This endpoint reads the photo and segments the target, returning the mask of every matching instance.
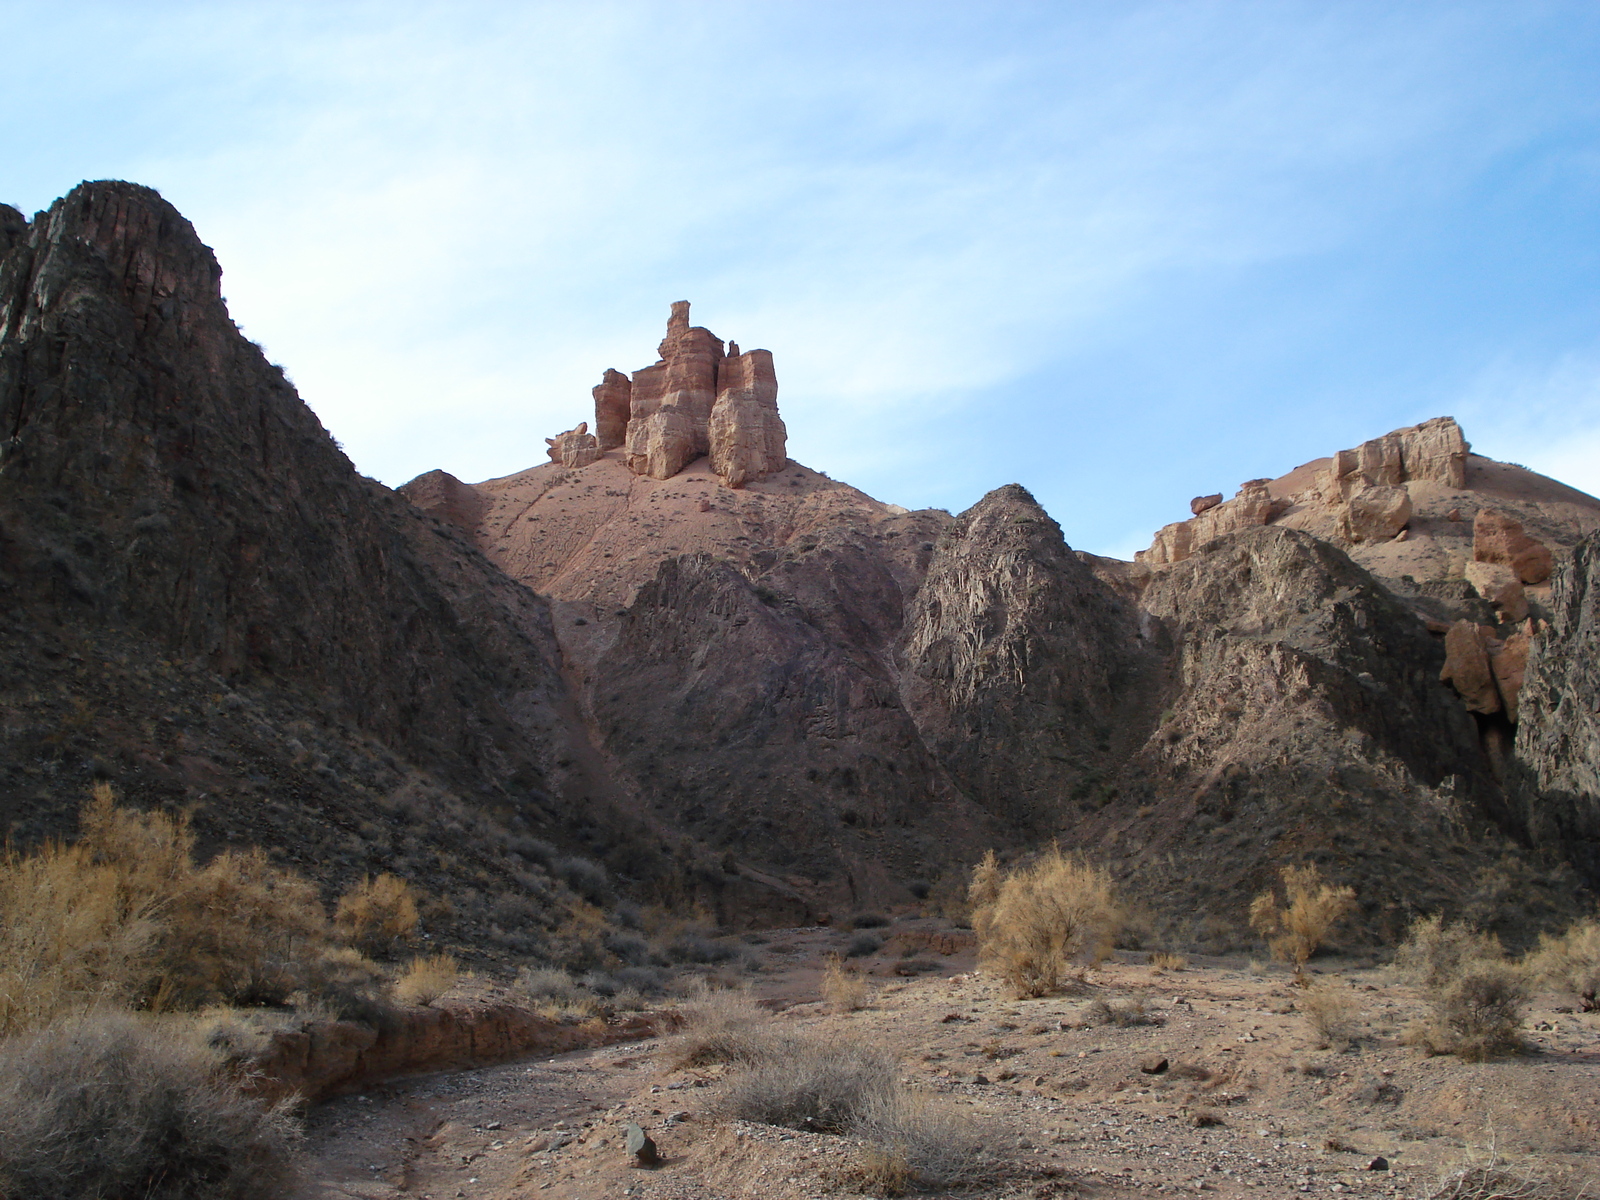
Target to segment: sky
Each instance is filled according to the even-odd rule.
[[[233,318],[288,374],[361,471],[394,486],[436,466],[474,482],[543,462],[546,438],[593,416],[589,392],[607,366],[630,371],[653,362],[671,301],[690,299],[695,323],[775,356],[791,457],[893,504],[960,510],[1011,481],[1030,487],[1077,548],[1129,558],[1198,494],[1223,491],[1434,415],[1455,415],[1478,450],[1600,494],[1600,5],[1513,0],[1259,2],[754,0],[320,3],[0,2],[0,199],[32,214],[84,179],[124,178],[159,188],[218,253]]]

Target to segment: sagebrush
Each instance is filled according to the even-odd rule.
[[[1522,1048],[1521,1030],[1530,992],[1527,972],[1517,964],[1507,961],[1497,938],[1462,925],[1449,925],[1438,915],[1417,920],[1396,955],[1396,966],[1417,985],[1430,1007],[1430,1018],[1410,1038],[1436,1053],[1453,1054],[1473,1062],[1518,1051]]]
[[[11,1197],[127,1197],[142,1200],[275,1200],[294,1191],[297,1132],[285,1106],[268,1107],[244,1097],[221,1076],[219,1058],[181,1025],[114,1011],[96,1011],[0,1042],[0,1195]]]
[[[1074,964],[1098,961],[1109,952],[1124,915],[1115,898],[1109,873],[1103,868],[1064,854],[1055,847],[1032,861],[1002,872],[992,850],[973,870],[969,891],[973,927],[978,939],[980,960],[1003,978],[1024,998],[1057,991]]]

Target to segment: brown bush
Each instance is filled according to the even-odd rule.
[[[773,1028],[770,1013],[758,1005],[748,992],[741,989],[704,990],[683,1007],[683,1027],[668,1045],[669,1056],[679,1066],[698,1066],[720,1063],[753,1065],[787,1053],[793,1039]]]
[[[831,1009],[837,1013],[856,1011],[867,1004],[870,993],[869,984],[857,974],[845,971],[841,958],[836,954],[831,954],[827,959],[821,986],[822,996]]]
[[[1281,867],[1280,875],[1285,895],[1283,901],[1272,891],[1263,892],[1253,900],[1250,910],[1250,925],[1266,940],[1274,956],[1293,965],[1298,975],[1303,975],[1304,964],[1322,943],[1335,924],[1356,908],[1355,891],[1350,887],[1333,887],[1325,882],[1316,864]]]
[[[1396,955],[1396,966],[1416,984],[1431,1008],[1430,1019],[1409,1038],[1436,1053],[1453,1054],[1473,1062],[1520,1050],[1523,1014],[1530,995],[1526,971],[1505,959],[1497,938],[1460,925],[1447,926],[1438,915],[1417,920]]]
[[[1600,937],[1600,922],[1590,917],[1574,924],[1559,936],[1541,935],[1539,947],[1531,957],[1527,966],[1533,975],[1553,986],[1574,993],[1584,1012],[1600,1011]]]
[[[425,1006],[444,995],[453,987],[459,976],[459,965],[453,956],[442,953],[430,956],[414,958],[395,983],[393,989],[395,997],[404,1003]]]
[[[1076,962],[1095,962],[1108,953],[1122,919],[1122,911],[1113,898],[1111,879],[1105,870],[1064,854],[1056,846],[1039,858],[1002,874],[992,850],[974,870],[969,893],[973,908],[972,919],[979,945],[980,961],[1001,975],[1022,997],[1039,996],[1058,990],[1067,971]]]
[[[350,976],[350,963],[341,957],[314,887],[300,876],[273,866],[260,850],[221,853],[201,868],[193,862],[194,838],[186,818],[120,808],[108,785],[100,784],[81,813],[82,837],[71,845],[50,842],[28,857],[9,852],[0,863],[0,1035],[34,1027],[58,1016],[106,1003],[165,1009],[191,1008],[214,1002],[281,1002],[296,990],[324,991]]]
[[[383,873],[374,878],[368,877],[340,896],[335,913],[335,925],[346,939],[371,955],[391,954],[403,943],[413,940],[419,923],[419,915],[414,895],[409,884],[391,874]]]
[[[1299,1002],[1299,1006],[1313,1035],[1321,1047],[1339,1050],[1347,1049],[1360,1040],[1363,1031],[1360,1004],[1347,986],[1336,982],[1325,982],[1307,989]]]
[[[271,1200],[291,1193],[295,1179],[293,1153],[298,1134],[284,1107],[267,1108],[247,1099],[220,1078],[215,1054],[189,1040],[180,1028],[122,1013],[99,1011],[0,1042],[0,1194],[16,1197],[137,1197],[144,1200]]]

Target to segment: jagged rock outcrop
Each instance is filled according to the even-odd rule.
[[[1217,493],[1193,498],[1190,503],[1191,513],[1197,516],[1219,505],[1223,500],[1223,493]]]
[[[1060,829],[1063,799],[1090,793],[1136,750],[1154,720],[1160,660],[1140,636],[1138,615],[1065,544],[1059,527],[1020,485],[994,490],[960,516],[941,536],[910,610],[900,652],[904,668],[902,692],[926,743],[965,793],[1009,822],[1040,835]]]
[[[601,383],[592,390],[595,409],[596,435],[599,450],[602,454],[625,444],[628,421],[631,416],[631,379],[619,371],[607,368]]]
[[[1458,490],[1466,486],[1466,462],[1470,448],[1454,418],[1440,417],[1369,440],[1356,448],[1335,453],[1325,473],[1318,479],[1318,488],[1330,504],[1348,503],[1355,494],[1371,486],[1397,486],[1413,480],[1430,480]]]
[[[487,501],[476,489],[444,471],[435,469],[420,476],[405,485],[404,495],[415,507],[432,516],[448,522],[470,536],[477,528],[487,509]]]
[[[1445,636],[1445,662],[1438,675],[1441,681],[1450,683],[1461,697],[1468,710],[1485,715],[1500,712],[1503,706],[1489,654],[1490,643],[1498,645],[1492,628],[1461,620],[1451,625]]]
[[[782,470],[786,463],[786,430],[777,409],[777,382],[770,352],[758,349],[724,358],[718,367],[718,395],[709,420],[710,457],[713,471],[732,489]]]
[[[1136,553],[1136,560],[1153,565],[1163,565],[1183,561],[1192,553],[1194,548],[1218,536],[1270,523],[1287,505],[1272,496],[1266,479],[1246,481],[1233,499],[1203,509],[1191,520],[1171,524],[1158,531],[1149,550]]]
[[[1553,555],[1547,546],[1526,534],[1522,523],[1495,509],[1484,508],[1475,515],[1473,527],[1473,557],[1476,562],[1502,564],[1510,569],[1523,584],[1539,584],[1549,579],[1553,568]]]
[[[534,834],[573,845],[579,795],[593,846],[616,845],[603,793],[570,784],[573,738],[547,603],[494,568],[455,526],[475,503],[448,475],[429,480],[443,518],[435,521],[380,484],[360,476],[283,376],[233,325],[220,294],[220,268],[188,222],[152,190],[128,183],[85,183],[26,226],[7,216],[0,269],[0,425],[7,443],[0,483],[0,695],[6,751],[0,755],[0,823],[19,844],[67,833],[92,780],[108,779],[129,802],[191,812],[203,846],[254,841],[332,888],[387,869],[411,879],[427,894],[457,896],[456,916],[435,918],[436,945],[456,945],[456,921],[475,925],[483,948],[549,949],[542,921],[566,891],[540,865],[506,855],[509,839]],[[519,908],[524,928],[490,935],[488,895]]]
[[[582,422],[573,429],[553,438],[546,439],[550,460],[566,468],[582,468],[599,459],[600,451],[596,437],[588,432],[588,422]]]
[[[1412,517],[1413,507],[1409,494],[1403,486],[1372,484],[1355,491],[1346,501],[1342,515],[1345,536],[1352,542],[1370,542],[1390,540],[1403,530]]]
[[[1521,789],[1528,826],[1536,844],[1550,852],[1566,855],[1582,866],[1591,879],[1600,877],[1600,534],[1590,534],[1553,575],[1549,627],[1531,644],[1519,705],[1516,754],[1527,774]]]

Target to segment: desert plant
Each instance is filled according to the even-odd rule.
[[[851,957],[864,957],[875,953],[881,949],[883,945],[882,939],[872,934],[860,933],[850,939],[846,949],[846,956]]]
[[[1181,954],[1158,951],[1149,953],[1147,960],[1148,964],[1159,971],[1181,971],[1188,967],[1188,958]]]
[[[889,918],[877,913],[860,913],[854,915],[846,922],[846,926],[853,930],[859,930],[884,927],[890,924]]]
[[[896,1195],[913,1188],[950,1188],[982,1182],[986,1166],[982,1157],[984,1133],[971,1119],[938,1099],[897,1086],[885,1095],[874,1093],[855,1115],[850,1132],[865,1143],[857,1174],[861,1181],[878,1194]]]
[[[1446,1170],[1423,1200],[1585,1200],[1595,1195],[1594,1190],[1556,1170],[1526,1164],[1508,1165],[1492,1149],[1484,1160],[1459,1163]]]
[[[763,1057],[732,1078],[722,1102],[727,1112],[736,1118],[814,1132],[839,1133],[850,1131],[869,1109],[886,1105],[899,1088],[895,1060],[887,1053],[846,1040],[794,1039],[780,1055]]]
[[[1104,869],[1063,854],[1056,846],[1033,861],[1001,874],[992,850],[974,870],[970,893],[973,928],[978,936],[980,960],[998,973],[1023,997],[1044,995],[1059,989],[1064,974],[1075,961],[1095,961],[1108,952],[1123,915],[1113,896],[1110,876]]]
[[[1325,982],[1307,989],[1299,1001],[1299,1006],[1313,1035],[1320,1047],[1342,1050],[1354,1045],[1361,1037],[1361,1010],[1358,1001],[1346,986],[1335,982]]]
[[[453,956],[443,953],[415,958],[395,982],[393,990],[395,997],[404,1003],[426,1006],[447,993],[459,978],[459,965]]]
[[[1539,947],[1529,959],[1528,966],[1531,973],[1551,985],[1573,993],[1578,998],[1582,1012],[1600,1011],[1600,937],[1600,922],[1591,917],[1575,923],[1559,936],[1541,935]]]
[[[367,877],[340,896],[335,913],[335,925],[346,939],[370,954],[391,954],[399,945],[414,939],[419,923],[419,915],[413,891],[408,883],[389,873],[383,873],[375,877]]]
[[[668,1045],[669,1058],[680,1066],[700,1066],[716,1063],[755,1064],[785,1054],[791,1040],[773,1028],[770,1013],[758,1005],[748,992],[741,989],[710,990],[702,989],[682,1007],[683,1026]]]
[[[868,1001],[870,989],[866,981],[856,974],[846,971],[839,955],[829,955],[825,965],[821,988],[823,998],[834,1012],[838,1013],[854,1011],[863,1008]]]
[[[15,1032],[100,1002],[183,1009],[214,1002],[280,1002],[296,989],[321,986],[317,966],[333,945],[315,888],[303,878],[272,865],[260,850],[220,853],[202,868],[194,863],[194,837],[185,818],[120,808],[108,785],[99,784],[80,815],[82,835],[76,844],[48,843],[26,857],[10,851],[0,863],[0,1033]]]
[[[1303,966],[1325,939],[1333,926],[1357,907],[1354,889],[1348,886],[1335,887],[1325,882],[1315,863],[1284,867],[1279,872],[1285,895],[1283,901],[1271,890],[1260,893],[1251,904],[1249,917],[1251,926],[1266,940],[1274,956],[1294,966],[1297,977],[1303,980]]]
[[[1460,925],[1447,926],[1439,915],[1417,920],[1396,955],[1396,966],[1416,984],[1431,1008],[1430,1020],[1412,1034],[1412,1039],[1436,1053],[1449,1053],[1473,1061],[1516,1051],[1521,1048],[1520,1031],[1529,993],[1526,972],[1505,959],[1497,938]]]
[[[1108,1025],[1120,1028],[1124,1027],[1162,1024],[1162,1019],[1149,1012],[1144,1002],[1138,998],[1108,1001],[1098,997],[1087,1005],[1083,1014],[1083,1023],[1090,1027]]]
[[[104,1010],[56,1023],[0,1043],[0,1194],[21,1197],[138,1197],[145,1200],[270,1200],[293,1191],[296,1131],[285,1106],[267,1107],[243,1097],[221,1077],[218,1055],[190,1039],[179,1026]]]

